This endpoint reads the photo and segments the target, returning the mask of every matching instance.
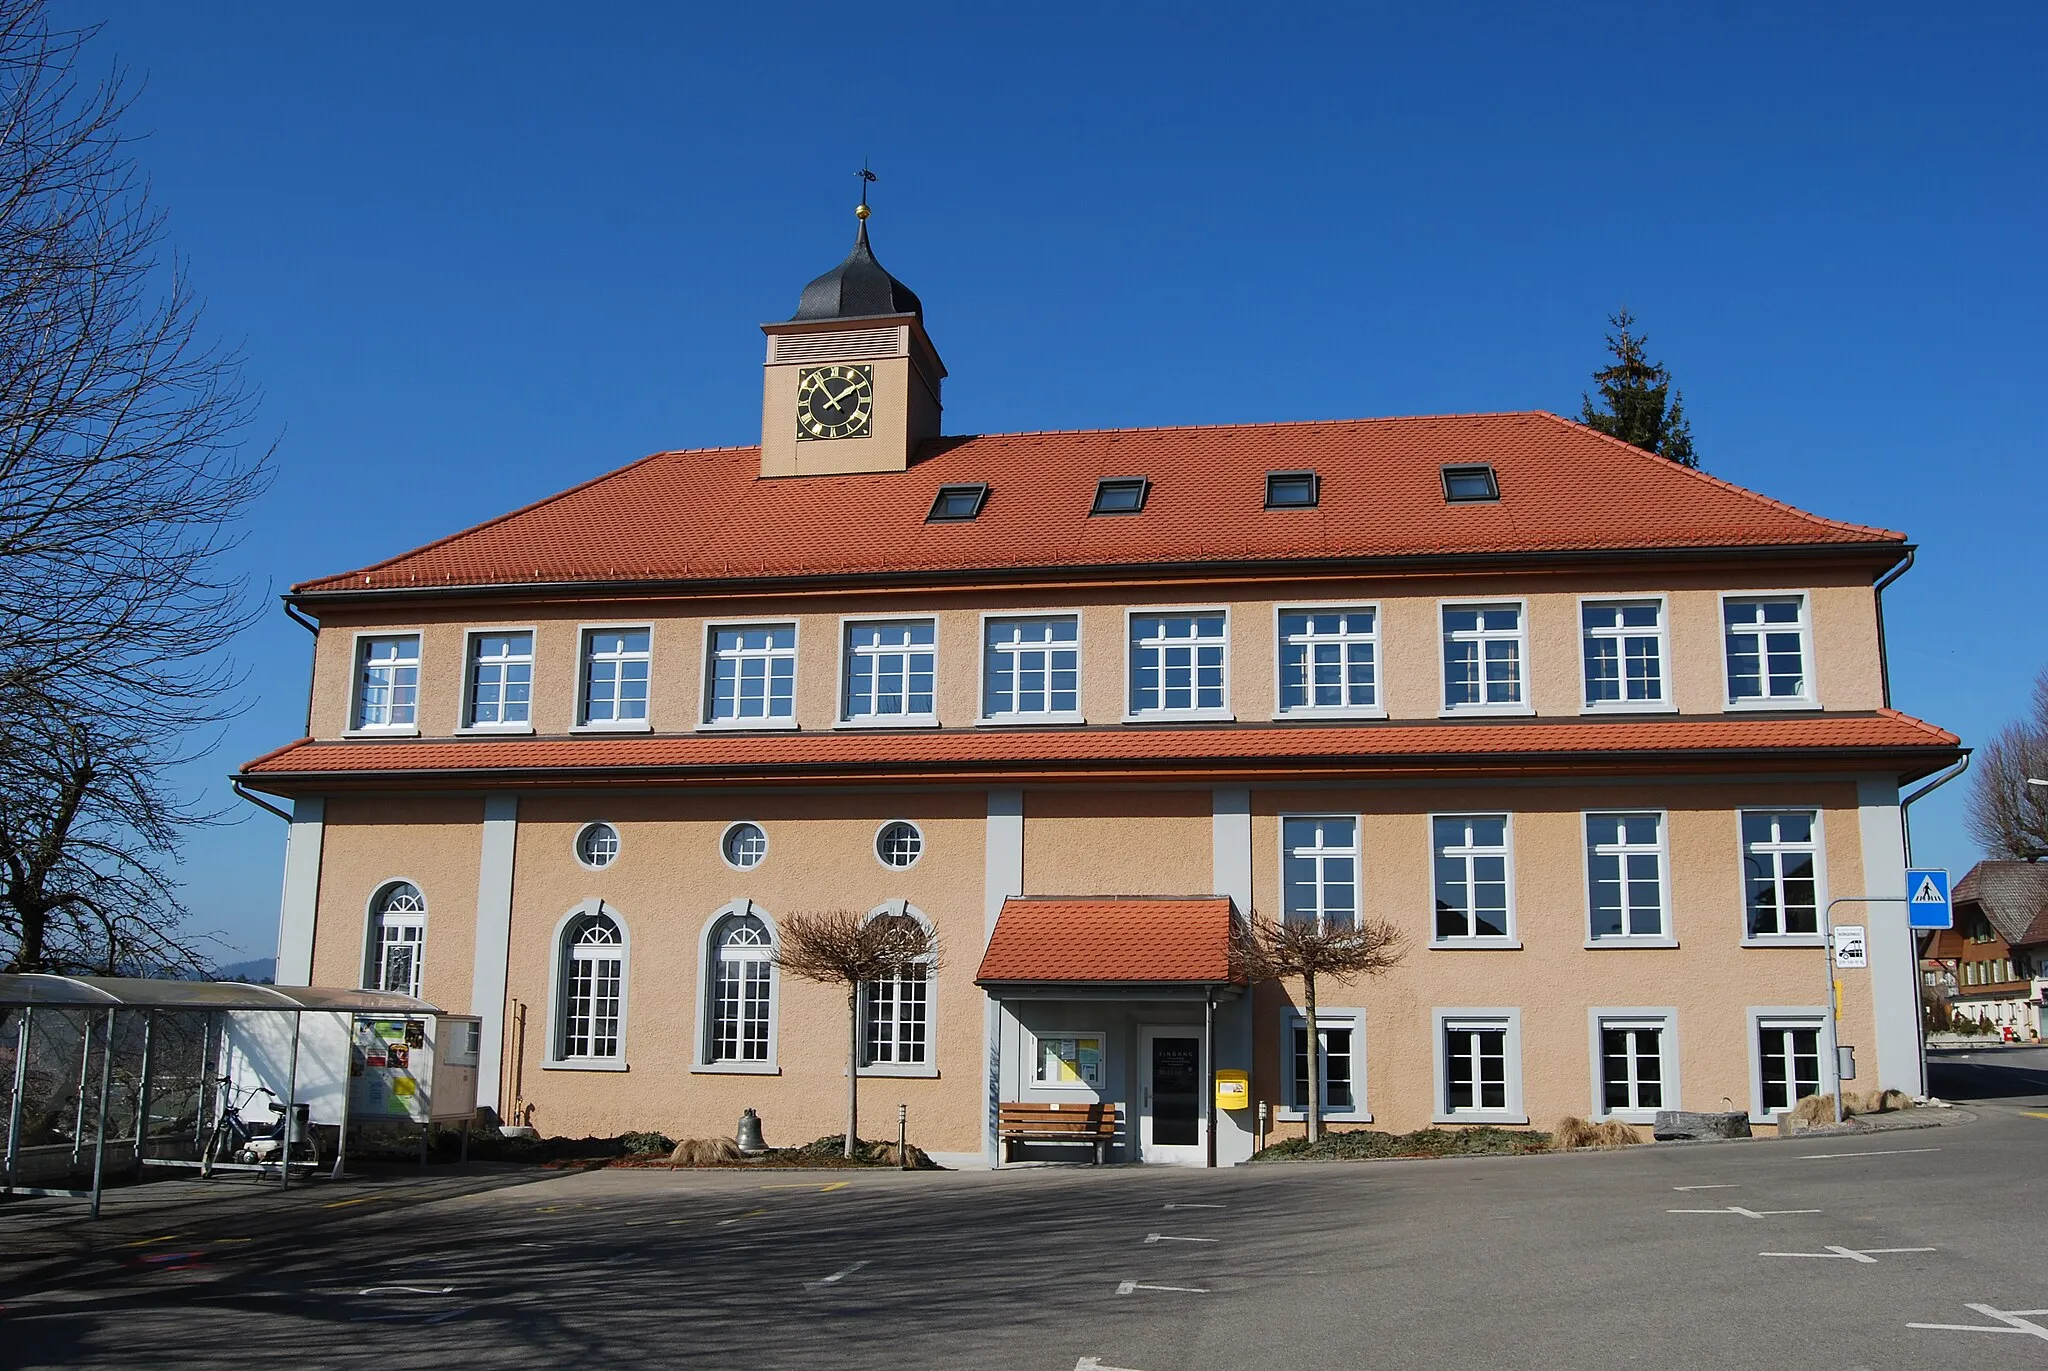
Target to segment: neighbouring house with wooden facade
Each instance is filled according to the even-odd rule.
[[[1647,1123],[1659,1108],[1740,1106],[1760,1120],[1830,1083],[1835,1057],[1820,920],[1831,898],[1903,890],[1902,788],[1957,761],[1957,737],[1888,707],[1880,591],[1909,561],[1904,535],[1809,514],[1542,413],[955,436],[941,427],[943,367],[917,298],[875,262],[863,223],[852,255],[804,290],[794,319],[769,324],[759,447],[661,452],[423,548],[295,586],[289,604],[317,625],[309,734],[247,764],[238,780],[291,804],[278,980],[398,989],[484,1018],[480,1095],[504,1115],[552,1133],[724,1134],[752,1106],[778,1144],[838,1131],[844,1094],[845,1000],[775,967],[779,922],[792,911],[845,907],[920,920],[937,934],[939,964],[863,989],[863,1117],[907,1105],[913,1139],[948,1161],[994,1160],[1005,1106],[1100,1106],[1116,1118],[1116,1157],[1229,1165],[1252,1153],[1257,1103],[1298,1131],[1313,1030],[1332,1126],[1547,1125],[1566,1113]],[[1294,986],[1233,983],[1225,954],[1232,920],[1250,913],[1343,926],[1365,915],[1400,927],[1407,954],[1384,978],[1321,988],[1318,1023],[1304,1023]],[[1868,907],[1869,970],[1845,972],[1840,1038],[1858,1049],[1861,1081],[1920,1092],[1914,943],[1899,904]],[[1246,1072],[1251,1108],[1210,1110],[1216,1072]]]
[[[2021,1039],[2036,1040],[2041,1035],[2044,992],[2048,992],[2048,878],[2048,864],[2015,860],[1988,860],[1977,863],[1956,886],[1953,893],[1954,927],[1931,934],[1923,951],[1922,967],[1927,993],[1945,998],[1953,1015],[2000,1029],[2012,1028]]]

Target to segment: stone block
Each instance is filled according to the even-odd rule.
[[[1723,1112],[1708,1112],[1665,1110],[1657,1112],[1652,1135],[1657,1141],[1750,1138],[1752,1134],[1747,1115],[1741,1111]]]

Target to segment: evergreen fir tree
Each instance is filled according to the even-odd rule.
[[[1582,422],[1601,432],[1695,469],[1699,463],[1682,403],[1682,393],[1672,391],[1670,373],[1662,364],[1648,360],[1645,338],[1632,333],[1635,318],[1625,308],[1609,319],[1615,331],[1606,340],[1615,363],[1593,373],[1606,411],[1597,411],[1591,395],[1582,396]]]

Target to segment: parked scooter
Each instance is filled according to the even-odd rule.
[[[231,1161],[247,1165],[274,1165],[283,1160],[317,1170],[320,1162],[319,1137],[309,1124],[309,1106],[301,1104],[288,1112],[295,1117],[287,1119],[288,1108],[268,1087],[256,1086],[238,1102],[232,1099],[233,1079],[225,1076],[218,1082],[228,1098],[201,1154],[201,1175],[210,1176],[216,1164]],[[268,1126],[252,1128],[242,1117],[241,1110],[258,1095],[268,1096],[267,1107],[274,1117]]]

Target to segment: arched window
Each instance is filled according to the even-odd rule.
[[[930,954],[889,978],[867,982],[862,985],[864,1066],[922,1068],[932,1064]],[[870,923],[898,927],[918,939],[930,937],[930,924],[902,901],[893,901],[870,915]]]
[[[427,909],[423,896],[413,884],[401,881],[385,885],[372,900],[370,950],[364,983],[366,988],[397,993],[417,998],[421,995],[424,933]]]
[[[559,952],[561,985],[558,1003],[556,1058],[562,1061],[612,1060],[620,1057],[625,951],[624,931],[615,919],[600,908],[574,916],[563,927]]]
[[[712,956],[710,997],[709,1060],[715,1063],[767,1063],[770,1059],[770,1030],[773,994],[773,941],[764,920],[749,912],[731,914],[717,922],[711,933]]]

